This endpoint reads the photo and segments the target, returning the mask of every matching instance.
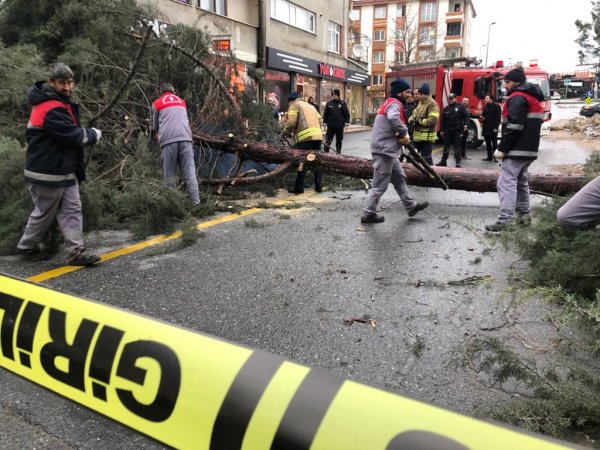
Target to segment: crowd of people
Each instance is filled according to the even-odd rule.
[[[50,257],[41,244],[43,237],[56,221],[64,237],[66,258],[69,265],[88,266],[96,264],[101,258],[84,250],[82,209],[79,187],[85,181],[84,146],[96,144],[103,135],[99,129],[81,127],[77,104],[73,101],[74,73],[65,63],[57,63],[50,66],[47,79],[35,83],[27,93],[32,108],[26,132],[27,150],[24,175],[34,206],[17,247],[26,259],[40,261]],[[432,149],[437,137],[438,124],[445,146],[437,166],[447,166],[451,146],[456,167],[461,167],[461,161],[469,158],[465,151],[469,120],[473,117],[468,108],[468,97],[458,104],[455,93],[449,93],[448,104],[441,113],[426,82],[415,90],[405,79],[399,78],[391,83],[388,98],[378,109],[374,122],[371,139],[373,178],[361,216],[361,223],[383,223],[384,217],[376,213],[379,201],[391,182],[410,218],[428,207],[428,202],[419,202],[410,195],[405,174],[400,162],[406,145],[412,143],[427,164],[433,166]],[[538,85],[527,82],[524,70],[517,67],[505,74],[504,83],[508,96],[503,109],[491,94],[485,96],[485,105],[480,116],[487,153],[486,161],[502,161],[501,172],[497,182],[500,210],[496,222],[484,228],[491,232],[500,232],[513,222],[529,224],[531,208],[528,169],[538,156],[544,96]],[[152,103],[152,132],[160,147],[165,184],[175,190],[178,170],[185,181],[191,203],[198,207],[201,202],[192,145],[192,135],[185,101],[177,95],[174,86],[168,82],[161,85],[159,98]],[[282,135],[293,140],[294,148],[307,152],[307,156],[324,148],[328,152],[335,136],[335,152],[341,154],[344,132],[350,121],[348,106],[335,88],[321,115],[318,104],[311,96],[305,102],[301,93],[294,91],[288,97],[288,109],[282,118],[277,97],[268,95],[265,101],[277,122],[283,120]],[[583,188],[558,211],[557,219],[562,226],[588,230],[600,224],[600,176]],[[292,194],[304,193],[305,166],[300,164]],[[315,190],[320,193],[323,187],[321,173],[315,170]],[[501,140],[496,139],[501,128]]]

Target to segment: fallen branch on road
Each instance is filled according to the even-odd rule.
[[[243,159],[280,164],[290,162],[296,165],[303,163],[309,170],[340,174],[351,177],[363,179],[372,179],[373,175],[372,161],[368,159],[331,153],[315,153],[316,158],[312,161],[306,160],[307,152],[284,146],[276,146],[259,142],[245,141],[225,135],[213,135],[197,132],[193,135],[195,140],[229,153],[237,153]],[[498,174],[495,170],[479,170],[461,168],[435,167],[435,171],[447,185],[449,189],[476,192],[495,192]],[[532,192],[545,195],[556,195],[561,196],[578,191],[585,185],[585,176],[570,176],[552,173],[544,174],[529,173],[529,182]],[[402,164],[409,184],[424,187],[440,187],[439,182],[435,179],[422,173],[410,164]],[[244,181],[243,185],[255,182],[249,179]],[[229,184],[232,180],[228,179],[225,183]],[[236,184],[243,184],[239,180]]]

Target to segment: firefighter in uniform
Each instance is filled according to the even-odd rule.
[[[532,162],[537,158],[544,112],[544,108],[541,103],[544,99],[544,95],[539,86],[535,84],[527,82],[525,73],[522,68],[516,68],[509,71],[505,77],[505,85],[509,95],[505,107],[502,112],[502,138],[493,156],[502,161],[502,170],[497,182],[497,188],[500,204],[500,212],[496,223],[485,226],[486,231],[500,232],[509,224],[514,223],[516,214],[518,222],[525,223],[530,222],[530,191],[528,181],[528,169]]]
[[[323,121],[321,116],[317,110],[313,106],[302,99],[300,92],[292,92],[288,98],[289,105],[287,113],[287,119],[282,134],[285,137],[293,136],[294,140],[294,148],[302,150],[318,152],[321,148],[323,135],[322,131]],[[304,193],[305,168],[302,163],[298,168],[294,189],[288,192],[298,194]],[[314,171],[315,187],[316,192],[322,192],[322,179],[320,171]]]
[[[410,123],[414,126],[413,139],[415,146],[429,165],[433,165],[432,155],[433,145],[437,138],[436,128],[439,117],[439,108],[436,102],[432,98],[430,94],[430,89],[429,85],[425,83],[419,89],[419,102],[409,119]]]

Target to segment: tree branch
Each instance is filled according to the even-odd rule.
[[[89,121],[89,127],[92,127],[95,123],[98,120],[110,111],[117,103],[120,99],[123,92],[130,82],[134,75],[139,65],[139,64],[153,28],[149,25],[145,25],[146,29],[133,64],[126,79],[124,81],[108,105]]]

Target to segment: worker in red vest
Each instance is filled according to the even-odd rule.
[[[83,148],[85,144],[95,144],[102,136],[101,130],[93,128],[82,128],[80,124],[78,106],[71,98],[74,87],[74,73],[65,63],[57,63],[50,66],[47,81],[36,82],[28,92],[28,102],[33,105],[26,131],[27,148],[25,178],[35,208],[29,217],[24,233],[16,247],[22,253],[25,259],[37,261],[48,259],[51,255],[41,244],[43,236],[56,220],[63,235],[67,262],[74,266],[89,266],[101,261],[99,256],[86,253],[83,238],[83,223],[79,184],[85,180],[85,170]]]
[[[379,109],[373,125],[371,148],[373,164],[373,178],[361,219],[361,223],[380,223],[384,221],[384,216],[376,214],[376,209],[381,197],[386,191],[390,181],[400,197],[409,217],[412,217],[428,206],[428,202],[419,203],[411,197],[408,191],[405,173],[400,162],[403,146],[410,142],[404,111],[407,98],[411,95],[411,88],[408,82],[402,78],[398,78],[391,83],[390,96]]]
[[[189,123],[186,104],[184,100],[175,94],[175,87],[169,82],[161,84],[161,97],[154,101],[152,105],[152,125],[155,136],[161,148],[161,156],[163,164],[163,175],[167,186],[173,189],[177,188],[176,181],[177,171],[179,167],[182,177],[185,181],[190,200],[194,206],[200,205],[199,189],[194,160],[192,132]]]

